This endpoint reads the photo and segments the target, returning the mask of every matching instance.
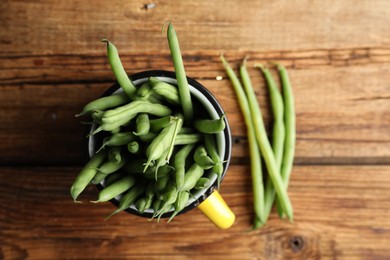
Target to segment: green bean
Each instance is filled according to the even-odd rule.
[[[156,199],[154,200],[153,201],[152,206],[154,214],[153,213],[152,219],[156,217],[158,214],[158,213],[160,210],[163,203],[162,200]]]
[[[169,223],[173,218],[187,206],[189,199],[189,192],[184,191],[180,191],[178,195],[176,200],[173,205],[175,210],[167,222]]]
[[[145,199],[146,199],[144,207],[147,209],[151,207],[152,205],[153,199],[155,195],[154,186],[154,182],[152,181],[150,181],[147,186],[145,194]]]
[[[159,178],[155,182],[154,190],[157,192],[162,192],[164,190],[168,183],[170,178],[170,175],[166,175],[164,176],[163,176]]]
[[[149,143],[153,141],[157,136],[157,134],[152,132],[150,132],[144,135],[139,136],[139,138],[142,142]]]
[[[255,214],[253,226],[253,230],[259,227],[264,223],[263,219],[264,205],[264,200],[263,196],[264,194],[262,176],[261,161],[259,146],[256,142],[254,122],[252,120],[252,116],[251,112],[246,95],[240,82],[235,73],[222,55],[221,59],[227,73],[231,81],[238,100],[239,105],[244,118],[247,129],[248,142],[251,162],[251,171],[254,209]]]
[[[281,166],[281,174],[284,184],[287,190],[293,165],[295,150],[296,135],[295,116],[295,112],[294,97],[292,88],[288,74],[287,70],[281,65],[277,63],[277,67],[281,78],[282,88],[285,106],[284,109],[284,120],[286,132],[284,147],[284,151],[283,158]],[[279,197],[276,204],[278,211],[280,217],[284,218],[283,212],[280,206]]]
[[[103,143],[101,147],[98,151],[105,148],[107,146],[111,147],[127,145],[129,143],[135,140],[136,140],[136,136],[131,132],[119,132],[114,134],[113,134],[103,140]]]
[[[194,121],[194,126],[199,132],[209,134],[218,133],[224,130],[225,126],[225,114],[224,114],[218,119],[198,119]]]
[[[272,150],[275,156],[276,163],[278,168],[281,169],[281,165],[283,154],[285,134],[284,117],[284,110],[283,99],[271,74],[269,70],[260,64],[256,64],[255,66],[261,69],[265,77],[270,94],[271,106],[272,107],[273,119]],[[264,219],[267,220],[271,211],[272,207],[275,197],[275,190],[272,183],[272,179],[268,178],[266,183],[265,190],[265,194]]]
[[[149,100],[147,99],[151,96],[152,92],[153,94],[152,87],[148,82],[145,82],[139,87],[137,91],[137,95],[140,100]]]
[[[134,134],[138,136],[147,134],[149,131],[150,130],[149,115],[145,113],[140,113],[142,114],[138,114],[136,121],[136,131]]]
[[[147,204],[147,199],[144,195],[143,197],[141,197],[135,202],[135,206],[139,213],[141,213],[141,214],[148,208],[146,202]]]
[[[138,142],[137,141],[134,141],[130,142],[127,146],[129,152],[133,154],[138,154],[140,151],[140,146]]]
[[[178,134],[175,140],[175,145],[182,145],[193,144],[201,141],[202,139],[202,138],[201,134],[197,133],[193,133],[195,134]]]
[[[202,167],[195,163],[192,164],[192,165],[185,174],[185,177],[183,185],[180,187],[179,191],[189,191],[193,188],[194,188],[198,180],[202,177],[204,173],[204,169]]]
[[[195,187],[194,188],[194,189],[199,190],[205,189],[209,187],[210,187],[211,182],[210,179],[209,179],[205,177],[201,177],[196,183]]]
[[[118,93],[120,94],[116,94],[99,98],[92,101],[85,105],[80,113],[75,116],[77,117],[97,111],[103,111],[108,109],[111,108],[119,106],[129,102],[129,97],[124,93]]]
[[[140,174],[145,178],[150,180],[155,179],[159,180],[158,179],[167,175],[172,171],[172,166],[166,164],[162,166],[161,166],[157,169],[156,165],[155,167],[154,165],[153,168],[149,168],[146,170],[147,171]],[[156,172],[157,170],[157,174]]]
[[[183,122],[182,116],[178,116],[178,117],[175,123],[175,128],[173,134],[173,135],[170,146],[169,146],[166,158],[167,163],[169,163],[169,161],[172,155],[175,144],[175,141],[178,134],[182,126]]]
[[[135,185],[128,190],[120,199],[118,209],[117,209],[106,217],[106,220],[110,218],[114,215],[130,207],[132,203],[134,203],[142,194],[145,190],[145,186],[142,182],[138,182],[137,185]]]
[[[81,193],[87,186],[94,177],[96,175],[97,171],[96,169],[103,163],[106,157],[106,151],[102,151],[94,154],[90,159],[87,164],[83,167],[78,175],[74,181],[70,189],[70,193],[74,201],[74,202],[78,202],[77,198]]]
[[[222,162],[218,152],[214,134],[205,134],[204,136],[205,142],[204,140],[206,150],[209,155],[213,161],[214,162],[214,166],[212,167],[213,173],[214,171],[217,175],[217,185],[218,189],[219,189],[221,181],[224,168],[223,166],[223,162]]]
[[[204,169],[208,169],[212,168],[215,164],[213,160],[209,157],[205,148],[203,145],[199,145],[195,150],[194,154],[194,158],[193,156],[195,162]]]
[[[277,194],[281,199],[283,211],[284,211],[292,222],[293,215],[293,209],[285,187],[284,186],[283,181],[280,175],[280,170],[278,167],[269,141],[267,135],[263,121],[261,112],[260,107],[258,103],[248,74],[242,73],[245,77],[244,85],[249,99],[250,111],[253,111],[252,115],[252,119],[254,123],[255,127],[255,136],[263,157],[268,170],[268,174],[271,179]]]
[[[161,131],[161,130],[174,122],[174,117],[170,115],[171,116],[167,116],[155,119],[151,119],[150,122],[150,131],[155,133]]]
[[[164,105],[153,103],[147,101],[137,100],[121,107],[106,111],[102,117],[102,123],[110,123],[110,124],[127,119],[128,122],[135,117],[140,113],[146,113],[157,116],[166,116],[171,114],[172,112],[170,108]]]
[[[175,202],[177,198],[178,192],[176,185],[174,182],[170,181],[166,186],[164,189],[162,195],[161,193],[161,198],[164,203],[164,204],[163,208],[166,205],[170,205],[174,203]]]
[[[178,151],[175,155],[174,159],[175,177],[176,186],[180,189],[184,183],[185,177],[185,168],[186,158],[187,158],[194,147],[194,144],[189,144],[187,145],[186,145]]]
[[[174,86],[168,83],[159,80],[156,78],[152,77],[148,79],[153,88],[153,92],[159,95],[165,100],[174,105],[179,105],[181,104],[177,87]]]
[[[108,160],[111,162],[116,163],[120,163],[122,159],[121,148],[119,147],[110,147],[110,149],[108,151]]]
[[[97,184],[104,180],[105,177],[107,177],[107,175],[111,174],[117,171],[123,167],[125,165],[126,161],[124,158],[120,163],[115,163],[108,161],[104,163],[98,168],[96,169],[97,171],[91,182],[93,184]]]
[[[110,200],[121,194],[129,189],[133,186],[135,185],[135,181],[134,177],[130,175],[127,175],[102,189],[99,193],[98,200],[90,202],[96,203],[101,202],[105,202]]]
[[[112,133],[116,133],[119,132],[121,127],[126,125],[129,124],[131,119],[125,118],[122,119],[117,121],[118,122],[110,123],[105,123],[103,122],[93,131],[88,135],[90,136],[94,135],[102,131],[108,131]]]
[[[106,177],[104,181],[104,186],[106,187],[123,177],[126,174],[123,172],[117,172],[112,174],[111,174]]]
[[[92,112],[91,113],[91,117],[94,123],[101,123],[101,119],[104,112],[104,111],[97,110]]]
[[[182,108],[184,115],[185,122],[192,122],[193,114],[193,109],[191,97],[187,79],[184,67],[177,35],[173,26],[170,22],[168,25],[167,36],[170,50],[172,58],[178,86],[179,95],[181,102]]]
[[[177,127],[175,123],[172,124],[166,127],[158,134],[156,138],[154,138],[147,148],[146,153],[148,160],[145,166],[144,171],[147,169],[151,162],[161,157],[164,152],[168,149],[169,149],[172,143],[176,137],[175,136],[176,127]]]
[[[116,46],[106,39],[101,40],[106,43],[107,43],[107,53],[109,62],[116,79],[123,90],[130,98],[130,99],[134,99],[136,92],[136,88],[128,76],[123,66],[118,53]]]

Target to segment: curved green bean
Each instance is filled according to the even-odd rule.
[[[105,151],[101,151],[97,153],[96,153],[92,156],[88,162],[82,169],[74,181],[70,189],[70,192],[74,202],[78,202],[77,198],[81,193],[87,186],[97,173],[97,169],[104,161],[106,157],[107,153]]]
[[[168,25],[167,34],[168,41],[171,54],[175,71],[177,82],[180,100],[181,100],[182,109],[184,114],[185,122],[191,122],[193,117],[193,109],[191,97],[187,79],[184,67],[177,35],[173,26],[170,22]]]
[[[90,102],[85,105],[80,113],[75,116],[77,117],[91,113],[95,111],[102,111],[106,110],[110,108],[119,106],[129,102],[129,98],[126,94],[122,92],[122,93],[112,95],[99,98],[94,100]]]
[[[112,199],[126,191],[135,185],[135,179],[132,175],[127,175],[102,189],[99,193],[98,198],[96,201],[90,201],[94,203],[102,202],[106,202]]]
[[[135,97],[136,92],[136,88],[128,76],[126,72],[123,67],[122,63],[120,59],[118,51],[115,45],[110,42],[109,40],[105,39],[101,40],[107,44],[107,53],[109,62],[116,79],[123,90],[128,96],[130,99],[134,99]]]
[[[150,128],[149,115],[146,113],[139,113],[136,120],[136,131],[134,134],[138,136],[147,134],[149,132]]]
[[[224,122],[225,114],[224,114],[218,119],[198,119],[194,121],[194,126],[199,132],[209,134],[218,133],[224,130],[225,126],[225,120]]]

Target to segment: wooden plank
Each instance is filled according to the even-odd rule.
[[[216,1],[182,1],[175,3],[165,0],[150,2],[156,4],[155,8],[149,10],[144,8],[146,2],[141,0],[125,2],[119,0],[109,1],[99,0],[92,3],[73,0],[64,2],[60,1],[19,1],[3,0],[0,6],[0,22],[3,28],[0,33],[0,55],[17,54],[90,53],[100,52],[100,39],[107,37],[117,43],[120,48],[128,48],[134,51],[159,51],[164,40],[161,31],[163,23],[168,20],[173,22],[179,34],[183,48],[187,50],[235,50],[239,49],[252,50],[298,49],[315,47],[322,48],[329,48],[371,46],[383,46],[389,43],[388,35],[390,34],[388,12],[390,5],[386,0],[376,1],[374,5],[370,0],[358,1],[333,1],[324,8],[322,1],[281,0],[275,3],[260,1]]]
[[[259,71],[251,67],[256,62],[267,63],[272,60],[278,60],[288,67],[294,89],[297,117],[297,163],[363,163],[389,163],[390,153],[390,105],[389,101],[390,55],[385,49],[375,48],[315,50],[281,52],[250,52],[249,68],[259,101],[261,105],[267,129],[271,128],[271,116],[269,108],[268,95],[263,78]],[[0,63],[0,141],[3,145],[0,151],[0,164],[34,163],[39,164],[73,164],[81,162],[84,151],[84,127],[72,116],[79,112],[84,104],[97,97],[114,82],[104,54],[98,55],[33,56],[9,57]],[[214,94],[227,112],[235,142],[233,149],[233,157],[247,157],[246,132],[242,117],[233,91],[219,60],[219,52],[194,52],[184,55],[188,75],[198,80]],[[122,59],[129,73],[133,73],[149,69],[160,69],[173,70],[168,52],[161,54],[151,52],[144,55],[124,54]],[[247,52],[227,52],[225,55],[235,67],[239,64]],[[216,80],[216,76],[222,76],[223,80]],[[366,63],[352,62],[361,59]],[[153,56],[153,60],[149,60],[148,56]]]
[[[232,166],[223,182],[221,192],[225,199],[237,216],[236,222],[231,229],[224,231],[218,230],[196,209],[178,217],[168,224],[163,221],[159,223],[124,213],[119,214],[108,221],[104,221],[103,217],[115,208],[109,203],[94,205],[89,203],[73,204],[69,194],[69,186],[80,168],[0,168],[0,233],[0,257],[6,259],[22,258],[37,259],[58,259],[83,258],[94,259],[119,258],[158,259],[164,258],[181,259],[185,258],[198,259],[210,258],[217,259],[284,259],[288,258],[305,259],[309,258],[342,259],[385,259],[389,257],[390,225],[389,221],[390,193],[388,188],[390,184],[389,166],[299,166],[294,168],[289,193],[293,203],[295,216],[293,225],[278,219],[277,214],[273,212],[267,225],[258,231],[248,233],[253,216],[249,170],[249,165],[240,166]],[[96,198],[96,191],[92,186],[83,196],[83,200],[87,201]]]

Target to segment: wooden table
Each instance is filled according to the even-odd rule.
[[[125,259],[309,259],[390,259],[390,2],[386,0],[302,1],[295,0],[261,1],[109,1],[54,1],[2,0],[0,7],[0,259]],[[97,97],[115,81],[106,58],[105,45],[99,41],[106,37],[117,45],[128,74],[151,69],[173,70],[166,39],[160,29],[166,20],[172,21],[178,33],[188,76],[193,77],[209,88],[226,110],[234,138],[232,163],[221,188],[221,193],[236,215],[236,223],[229,230],[219,230],[196,209],[178,217],[171,223],[156,223],[123,212],[106,222],[102,218],[115,208],[112,204],[73,204],[69,194],[70,185],[86,161],[84,128],[74,116],[85,103]],[[295,223],[280,220],[274,210],[266,226],[254,232],[247,232],[252,223],[253,216],[250,169],[245,125],[232,88],[219,59],[221,52],[236,67],[249,54],[250,71],[269,131],[272,121],[268,95],[261,72],[251,66],[257,61],[266,64],[277,60],[288,68],[294,88],[297,117],[297,141],[296,154],[289,192],[295,211]],[[96,188],[90,187],[82,198],[86,201],[96,198]]]

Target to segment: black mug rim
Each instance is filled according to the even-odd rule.
[[[205,87],[200,83],[194,79],[187,76],[187,80],[189,84],[202,93],[210,102],[220,117],[225,113],[222,107],[214,95]],[[221,181],[223,180],[227,172],[227,170],[230,164],[232,148],[232,142],[231,131],[229,123],[227,118],[225,115],[224,120],[226,126],[224,130],[225,146],[225,154],[223,159],[224,163],[224,169],[221,177]],[[159,70],[148,70],[129,75],[129,78],[133,81],[145,78],[154,77],[167,77],[171,78],[176,79],[175,72],[171,71]],[[202,202],[210,196],[217,188],[217,179],[199,198],[190,204],[185,207],[178,215],[183,214],[195,208]],[[136,210],[129,207],[123,211],[125,211],[134,215],[150,218],[153,216],[153,213],[148,212],[140,213]],[[119,84],[116,82],[103,93],[102,96],[106,96],[111,95],[120,88]],[[117,207],[119,207],[119,201],[114,198],[109,201]],[[171,216],[173,212],[167,212],[160,217],[163,218],[167,218]],[[101,191],[104,187],[101,183],[94,185]],[[87,151],[89,155],[90,151],[89,146],[91,136],[88,140]],[[90,132],[91,128],[89,128],[88,133]]]

